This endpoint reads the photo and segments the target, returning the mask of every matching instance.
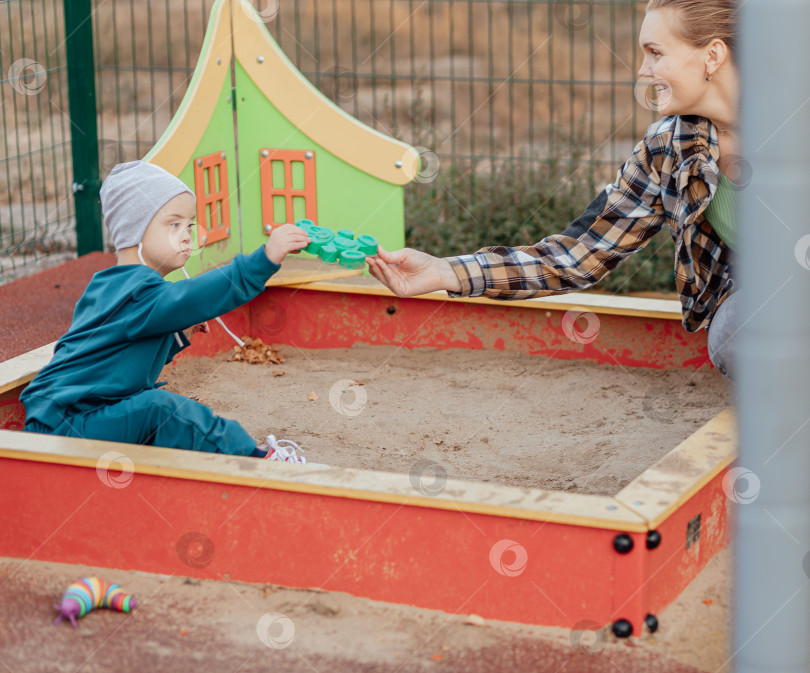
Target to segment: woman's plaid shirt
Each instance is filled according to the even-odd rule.
[[[714,195],[719,181],[717,130],[708,119],[695,116],[669,116],[651,125],[629,159],[618,172],[616,182],[607,186],[601,211],[571,236],[571,228],[562,234],[551,235],[531,246],[510,248],[501,246],[484,248],[473,254],[448,258],[461,282],[462,291],[449,296],[484,296],[504,300],[522,299],[570,292],[591,287],[634,253],[643,248],[666,223],[675,243],[675,279],[681,302],[684,328],[691,332],[707,328],[716,309],[734,288],[732,277],[732,252],[719,237],[702,214]]]

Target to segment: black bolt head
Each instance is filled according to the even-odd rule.
[[[659,625],[658,620],[656,616],[652,614],[648,614],[645,618],[645,623],[650,633],[655,633],[657,630]]]
[[[632,625],[628,620],[624,619],[620,619],[613,623],[612,628],[614,635],[618,638],[625,638],[629,637],[632,633]]]
[[[655,530],[647,532],[646,545],[647,549],[654,549],[659,546],[661,540],[661,536],[659,532]]]
[[[393,306],[388,306],[386,310],[389,315],[393,315],[396,311],[396,308]]]
[[[633,548],[634,544],[633,539],[628,535],[623,533],[616,536],[613,541],[614,548],[618,553],[623,554],[629,553]]]

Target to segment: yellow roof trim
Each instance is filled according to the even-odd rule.
[[[212,11],[206,39],[189,86],[178,110],[168,128],[143,159],[163,168],[174,175],[179,175],[191,159],[212,117],[225,80],[229,79],[232,53],[231,45],[230,4],[229,0],[218,0]]]
[[[338,107],[313,86],[296,68],[265,29],[262,21],[252,5],[244,0],[234,0],[233,21],[234,55],[259,89],[275,107],[301,131],[316,143],[344,161],[364,172],[393,184],[404,185],[413,180],[419,170],[420,156],[414,148],[402,142],[392,139],[362,123]]]

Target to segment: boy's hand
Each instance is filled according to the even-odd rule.
[[[210,333],[210,328],[207,321],[202,323],[195,325],[183,331],[186,337],[186,338],[190,340],[191,335],[198,332]]]
[[[284,224],[279,227],[274,229],[265,245],[265,252],[269,260],[280,266],[284,258],[291,252],[302,249],[309,244],[310,239],[304,230],[293,224]]]

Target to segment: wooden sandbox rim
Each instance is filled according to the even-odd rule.
[[[506,305],[530,309],[563,311],[574,310],[586,310],[595,314],[614,315],[682,321],[681,303],[673,299],[646,298],[581,292],[575,294],[576,300],[572,299],[572,293],[560,295],[506,302],[486,297],[470,297],[450,298],[443,290],[415,296],[420,299],[500,306]],[[288,287],[329,292],[334,292],[396,297],[394,293],[373,278],[358,276],[318,280],[310,282],[299,282],[271,283],[275,285],[283,284]]]
[[[0,431],[0,457],[96,468],[116,467],[99,459],[110,452],[122,454],[132,462],[132,472],[176,478],[399,504],[632,532],[651,531],[734,460],[736,443],[733,436],[734,418],[732,408],[727,408],[636,478],[614,497],[520,488],[488,483],[449,479],[440,494],[433,496],[422,495],[412,484],[408,475],[337,467],[308,467],[264,462],[250,458],[73,438],[4,430]]]
[[[43,367],[49,362],[53,355],[56,342],[52,342],[43,346],[0,363],[0,394],[22,386],[30,382]]]
[[[680,303],[675,300],[578,293],[576,302],[571,301],[569,296],[556,296],[507,302],[509,306],[542,310],[566,311],[571,310],[585,310],[595,314],[616,315],[681,321]],[[300,260],[298,266],[286,273],[281,272],[266,282],[266,287],[285,287],[329,292],[390,297],[397,297],[392,292],[372,278],[360,275],[361,271],[318,265],[322,268],[308,268],[304,263],[308,260]],[[34,377],[51,359],[56,341],[0,363],[0,394],[30,382]],[[445,292],[433,292],[415,297],[420,299],[500,306],[505,307],[505,302],[484,297],[468,298],[449,298]]]

